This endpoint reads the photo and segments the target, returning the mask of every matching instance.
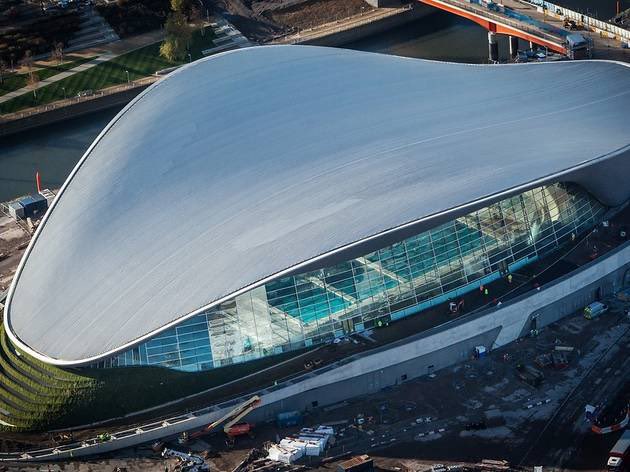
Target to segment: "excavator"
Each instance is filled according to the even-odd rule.
[[[179,444],[185,444],[191,439],[195,439],[210,433],[218,426],[225,422],[223,429],[228,439],[228,444],[233,444],[235,437],[247,434],[251,436],[254,425],[247,422],[239,423],[240,420],[260,405],[261,401],[259,396],[255,395],[244,402],[240,404],[217,420],[209,424],[201,430],[191,433],[181,433],[179,440]]]

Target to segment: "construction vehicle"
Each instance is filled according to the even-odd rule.
[[[152,449],[155,453],[159,454],[164,458],[178,458],[179,464],[175,470],[179,470],[182,472],[204,472],[209,470],[208,466],[205,462],[202,457],[191,453],[186,453],[167,447],[165,442],[159,440],[152,444]]]
[[[607,463],[607,470],[610,472],[621,472],[630,470],[630,430],[626,430],[610,451]]]
[[[111,440],[112,438],[112,436],[108,433],[101,433],[96,437],[97,442],[107,442]]]
[[[235,437],[247,434],[252,435],[253,424],[245,422],[239,423],[240,420],[260,405],[261,401],[259,396],[255,395],[236,407],[218,419],[201,430],[188,434],[183,432],[179,439],[180,444],[184,444],[190,439],[195,439],[210,433],[217,427],[225,422],[223,429],[228,438],[229,445],[233,443]]]
[[[591,320],[607,312],[609,308],[606,304],[597,301],[588,305],[584,310],[584,317],[589,320]]]
[[[180,462],[179,468],[183,472],[197,472],[208,471],[209,469],[202,458],[196,455],[185,453],[169,448],[164,448],[161,454],[163,458],[176,457]]]
[[[573,31],[581,29],[576,21],[571,19],[565,18],[563,24],[564,28]]]

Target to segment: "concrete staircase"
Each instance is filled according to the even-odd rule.
[[[216,46],[202,51],[204,56],[234,49],[251,46],[253,44],[245,37],[231,24],[223,18],[219,18],[211,24],[211,26],[216,36],[213,42]]]
[[[116,41],[120,39],[111,27],[95,9],[91,8],[87,8],[82,11],[80,16],[81,20],[80,24],[81,28],[69,42],[66,52],[70,52]]]

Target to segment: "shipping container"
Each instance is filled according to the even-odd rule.
[[[24,208],[24,218],[29,218],[29,217],[33,219],[42,217],[46,211],[48,207],[48,203],[46,198],[38,193],[34,195],[30,195],[22,198],[18,201]]]

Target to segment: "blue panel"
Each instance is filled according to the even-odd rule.
[[[135,349],[117,357],[118,365],[152,364],[192,371],[247,361],[268,355],[312,346],[351,332],[361,331],[386,317],[394,321],[413,315],[422,316],[422,311],[460,297],[500,278],[502,270],[516,271],[592,227],[600,221],[605,209],[586,194],[574,188],[556,184],[529,191],[364,256],[320,270],[272,281],[264,287],[265,300],[260,292],[248,294],[237,304],[233,299],[203,314],[196,316],[157,336]],[[408,304],[404,309],[392,309]]]

